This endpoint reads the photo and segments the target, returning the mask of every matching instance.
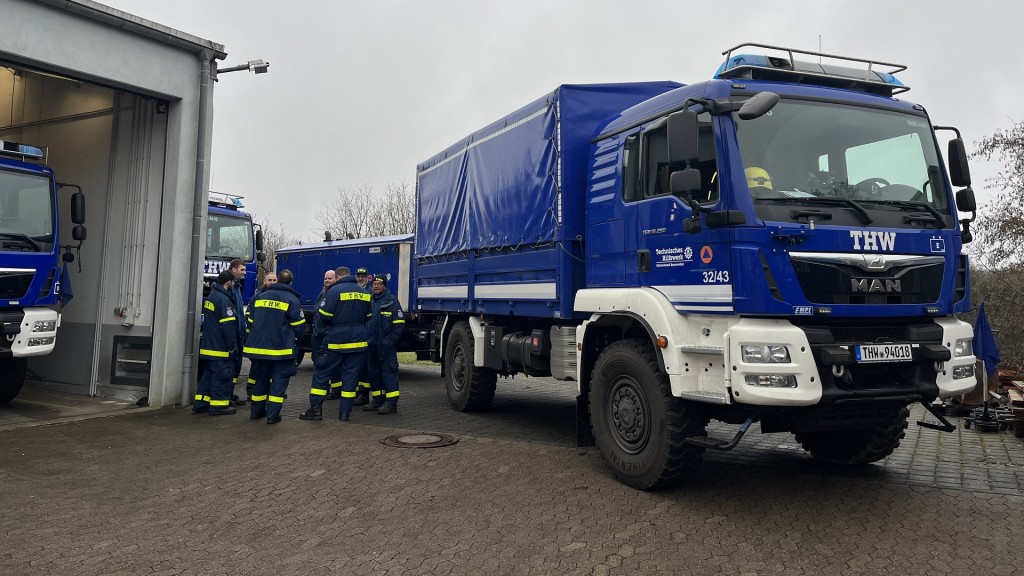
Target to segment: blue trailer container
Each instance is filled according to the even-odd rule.
[[[976,385],[971,327],[952,315],[970,309],[966,244],[975,207],[963,141],[954,128],[934,126],[922,107],[895,97],[909,89],[894,78],[905,66],[749,43],[723,53],[726,60],[712,79],[684,86],[671,82],[563,86],[471,135],[417,166],[416,311],[436,314],[431,357],[442,363],[450,403],[459,411],[486,409],[494,397],[498,376],[548,376],[577,383],[580,442],[595,441],[617,478],[641,489],[678,482],[699,463],[703,450],[732,448],[755,421],[764,432],[789,431],[816,458],[829,462],[861,464],[885,458],[897,447],[907,425],[908,405],[963,393]],[[739,426],[734,440],[707,439],[705,425],[712,418]],[[956,131],[943,162],[936,131]]]
[[[299,347],[304,351],[309,351],[310,332],[317,305],[316,299],[323,287],[324,272],[345,265],[354,273],[358,268],[365,268],[371,275],[387,277],[387,288],[395,295],[403,309],[408,312],[413,290],[411,265],[412,257],[413,234],[398,235],[333,241],[291,246],[276,251],[276,270],[289,269],[294,275],[293,288],[300,293],[300,301],[307,320],[307,333]],[[407,325],[402,339],[398,344],[399,351],[421,351],[426,349],[426,341],[433,318],[424,319],[421,315],[407,313]]]

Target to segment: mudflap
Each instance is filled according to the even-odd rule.
[[[577,446],[582,447],[594,446],[596,443],[590,419],[589,408],[589,401],[587,395],[583,394],[578,394],[576,401],[576,416]]]

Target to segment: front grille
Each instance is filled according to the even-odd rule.
[[[874,255],[826,254],[792,254],[791,259],[798,281],[807,300],[812,303],[829,305],[840,304],[862,305],[867,304],[927,304],[939,301],[945,262],[939,257],[888,257],[902,259],[883,270],[873,270],[866,264],[871,257],[884,260],[885,256]]]
[[[836,343],[869,343],[883,341],[890,341],[903,340],[906,338],[903,326],[830,326],[833,339]]]
[[[0,299],[7,300],[19,300],[25,296],[33,279],[34,275],[33,271],[5,271],[0,273]]]

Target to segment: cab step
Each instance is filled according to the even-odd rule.
[[[735,436],[730,441],[704,436],[692,436],[685,439],[684,443],[702,448],[723,451],[730,450],[736,446],[747,431],[753,422],[752,418],[748,418],[743,424]]]

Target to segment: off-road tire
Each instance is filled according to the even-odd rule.
[[[27,370],[27,362],[25,358],[8,358],[0,360],[0,404],[5,404],[12,400],[18,395],[22,388],[25,378]]]
[[[908,426],[909,411],[907,407],[902,407],[895,410],[890,422],[881,427],[868,429],[797,433],[795,437],[802,447],[817,460],[834,464],[851,465],[862,465],[878,461],[887,457],[899,446]]]
[[[454,409],[461,412],[483,411],[490,407],[495,394],[497,374],[493,369],[482,368],[473,366],[474,350],[474,340],[468,322],[458,322],[453,326],[446,343],[444,356],[446,388],[449,402]]]
[[[599,356],[592,372],[589,408],[596,443],[606,464],[618,480],[634,488],[646,490],[675,485],[697,469],[702,460],[703,448],[683,443],[687,437],[706,435],[707,413],[701,405],[673,397],[667,375],[661,372],[654,349],[649,341],[637,338],[616,342],[606,348]]]

